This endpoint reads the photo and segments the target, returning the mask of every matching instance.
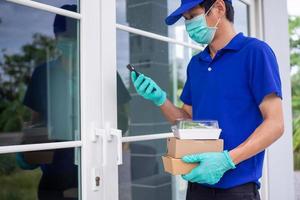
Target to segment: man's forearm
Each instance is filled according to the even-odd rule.
[[[186,112],[182,109],[175,106],[172,102],[167,99],[165,103],[160,107],[161,109],[161,110],[168,121],[169,121],[173,124],[175,124],[176,120],[179,119],[191,119],[191,116]]]
[[[264,150],[282,136],[284,130],[282,121],[270,120],[267,119],[258,127],[248,139],[236,148],[230,151],[230,155],[234,163],[237,164],[252,157],[257,154]]]

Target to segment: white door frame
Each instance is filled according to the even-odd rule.
[[[102,154],[100,147],[100,142],[92,142],[94,135],[95,128],[101,128],[103,116],[101,114],[102,101],[101,94],[102,87],[101,72],[101,54],[100,56],[101,49],[100,14],[100,1],[81,1],[80,8],[82,16],[81,25],[81,101],[81,130],[82,134],[81,136],[83,144],[81,151],[82,152],[81,156],[82,160],[81,167],[82,197],[83,200],[90,200],[103,199],[104,187],[102,176],[103,176],[103,171],[101,170]],[[96,177],[100,177],[99,186],[96,185]],[[100,151],[96,155],[95,151]]]

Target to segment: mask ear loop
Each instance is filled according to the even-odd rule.
[[[213,4],[205,14],[204,16],[206,17],[210,11],[211,11],[214,6],[218,1],[219,0],[216,0]],[[221,18],[219,18],[215,26],[214,26],[216,29],[219,24],[221,20]]]
[[[215,26],[216,29],[219,24],[221,20],[221,18],[219,18]]]

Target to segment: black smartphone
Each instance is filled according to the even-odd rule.
[[[127,69],[131,71],[132,73],[132,71],[136,73],[137,77],[141,74],[140,73],[136,71],[136,69],[130,64],[128,64],[127,67]]]
[[[131,71],[131,72],[134,71],[136,73],[137,77],[141,74],[140,73],[136,71],[136,69],[130,64],[128,64],[127,67],[127,69]],[[153,88],[152,92],[157,91],[155,90],[157,89]]]

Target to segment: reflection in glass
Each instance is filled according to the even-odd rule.
[[[78,180],[80,167],[79,158],[79,149],[61,149],[59,150],[52,150],[46,151],[47,155],[41,154],[46,152],[31,152],[12,154],[4,154],[0,155],[0,181],[1,185],[0,194],[0,199],[5,200],[75,200],[79,199]],[[39,160],[36,153],[40,153],[39,156]],[[42,159],[44,163],[39,163]]]
[[[72,5],[76,5],[79,9],[79,0],[34,0],[34,1],[45,4],[61,8],[61,7],[64,9],[69,10],[65,8],[63,8],[62,6],[67,4]],[[80,12],[80,10],[78,9],[76,10],[72,11],[74,12]]]
[[[0,45],[1,49],[0,58],[0,145],[30,144],[36,143],[66,141],[79,139],[79,67],[78,24],[76,20],[18,5],[0,1]],[[9,155],[6,162],[0,161],[0,165],[11,170],[3,172],[0,178],[1,186],[4,181],[11,180],[6,185],[6,190],[0,190],[1,199],[5,200],[18,199],[61,200],[68,199],[73,200],[78,199],[78,168],[79,150],[69,149],[52,150],[18,153],[14,155]],[[77,11],[76,5],[64,5],[63,8],[72,11]]]
[[[25,144],[62,141],[79,140],[79,134],[79,45],[79,37],[78,33],[79,24],[77,20],[14,4],[0,1],[0,48],[1,46],[0,58],[0,146],[7,145]],[[77,5],[64,5],[63,8],[72,11],[77,11]]]

